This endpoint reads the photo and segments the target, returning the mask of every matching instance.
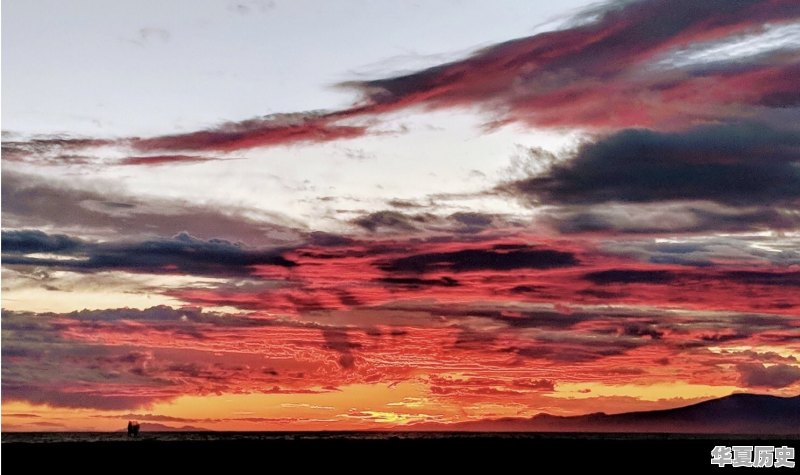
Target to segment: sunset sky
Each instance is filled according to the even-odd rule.
[[[400,429],[511,417],[625,412],[673,407],[740,392],[789,396],[800,393],[800,6],[797,0],[494,1],[135,0],[3,0],[2,11],[2,431],[119,430],[131,419],[165,426],[233,430]]]

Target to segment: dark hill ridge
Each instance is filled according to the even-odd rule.
[[[158,423],[144,422],[140,424],[140,429],[141,433],[154,432],[207,432],[211,430],[205,428],[186,425],[178,427],[171,426]],[[126,432],[126,428],[118,431],[119,432]]]
[[[614,414],[596,413],[578,416],[555,416],[542,413],[531,418],[506,418],[450,424],[423,424],[414,426],[412,430],[458,431],[590,432],[639,432],[664,433],[770,434],[800,435],[800,396],[788,397],[748,394],[736,394],[672,409]]]

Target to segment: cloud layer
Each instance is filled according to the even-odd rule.
[[[2,396],[12,427],[30,429],[34,421],[77,428],[76,418],[139,417],[148,421],[204,423],[222,429],[403,427],[414,422],[458,422],[532,416],[543,411],[566,415],[662,408],[740,391],[790,395],[800,391],[800,120],[798,48],[773,38],[800,23],[800,4],[794,0],[646,0],[609,3],[589,10],[565,27],[489,46],[463,58],[417,71],[343,84],[360,95],[355,104],[340,110],[275,114],[183,132],[165,131],[150,137],[84,138],[62,135],[3,140],[3,257]],[[465,150],[490,164],[474,171],[475,156],[447,162],[456,145],[437,142],[439,131],[418,119],[436,111],[450,118],[476,113],[483,129],[468,132],[500,142],[511,129],[529,145],[545,129],[577,136],[559,153],[530,146],[510,169],[497,170],[496,149],[468,138]],[[183,199],[180,186],[164,190],[162,175],[192,181],[197,167],[210,167],[214,185]],[[386,156],[342,165],[339,140],[362,141]],[[289,197],[274,207],[264,182],[298,175],[298,186],[281,188]],[[395,150],[408,144],[382,138],[416,134],[419,157],[405,164]],[[230,188],[225,173],[246,165],[248,186]],[[185,412],[207,403],[226,416],[188,417]],[[247,402],[249,413],[235,414],[217,397]],[[427,195],[412,177],[423,176],[443,189]],[[367,178],[378,171],[393,179],[380,183]],[[424,168],[437,157],[451,168]]]

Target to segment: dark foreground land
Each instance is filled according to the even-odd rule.
[[[718,473],[733,469],[729,466],[722,468],[710,464],[712,449],[718,445],[735,445],[800,446],[800,436],[748,436],[677,434],[497,433],[383,433],[369,432],[347,433],[255,433],[184,432],[142,434],[138,439],[129,439],[123,434],[59,433],[39,434],[3,434],[2,453],[2,468],[5,473],[38,473],[39,469],[72,467],[80,469],[74,473],[110,473],[134,469],[139,473],[163,473],[190,470],[194,473],[218,473],[222,469],[247,469],[248,473],[302,473],[338,470],[362,473],[393,473],[397,471],[464,470],[497,473],[512,470],[517,473],[552,473],[576,468],[592,470],[622,468],[688,470],[692,473],[710,470]],[[797,469],[767,470],[771,473],[798,473]]]

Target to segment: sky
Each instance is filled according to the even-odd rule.
[[[2,430],[121,430],[128,421],[223,430],[407,429],[515,417],[666,409],[740,392],[789,396],[800,392],[800,4],[793,0],[648,0],[599,3],[453,0],[413,2],[243,0],[153,1],[30,0],[2,2]]]

